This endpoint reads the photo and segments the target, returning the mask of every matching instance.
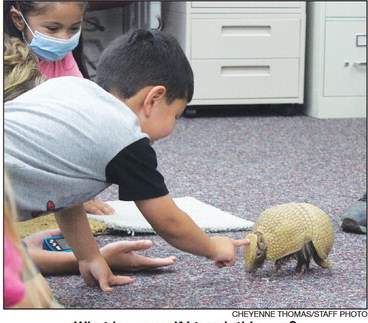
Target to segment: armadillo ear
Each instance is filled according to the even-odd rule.
[[[265,241],[262,235],[260,233],[257,238],[258,238],[257,241],[257,245],[260,250],[264,251],[266,247]]]

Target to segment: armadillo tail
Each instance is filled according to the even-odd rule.
[[[312,243],[310,244],[312,251],[312,256],[315,262],[320,266],[324,268],[330,268],[331,266],[331,264],[326,261],[319,256],[315,248]]]

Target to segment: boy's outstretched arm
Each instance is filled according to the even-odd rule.
[[[152,226],[156,233],[172,245],[180,250],[208,258],[215,261],[215,265],[220,268],[226,266],[231,266],[235,264],[236,259],[235,248],[249,243],[249,239],[236,240],[226,237],[210,237],[194,223],[192,219],[183,211],[177,207],[170,195],[147,200],[137,201],[135,203],[143,215]]]
[[[133,282],[134,280],[129,277],[123,276],[115,276],[111,271],[105,260],[101,254],[91,231],[83,205],[79,205],[58,213],[55,213],[56,220],[68,243],[72,249],[79,262],[79,269],[82,276],[87,285],[95,285],[97,282],[103,291],[109,292],[113,291],[110,285],[120,285]]]

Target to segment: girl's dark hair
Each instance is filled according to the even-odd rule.
[[[12,20],[10,12],[11,8],[13,7],[21,12],[26,19],[29,14],[36,15],[42,14],[46,12],[49,8],[51,2],[37,1],[8,1],[4,0],[4,33],[11,37],[17,37],[23,41],[22,33],[15,26]],[[83,38],[81,33],[80,41],[78,45],[73,51],[73,55],[75,59],[82,74],[86,78],[90,78],[84,61],[83,54]],[[87,6],[87,1],[79,1],[84,11]]]
[[[114,91],[122,98],[126,99],[131,97],[146,86],[152,86],[161,85],[166,87],[166,97],[169,104],[176,99],[186,99],[188,103],[192,100],[194,84],[192,69],[182,49],[174,37],[162,31],[154,30],[139,29],[133,30],[113,40],[103,52],[99,61],[96,72],[96,83],[109,92]]]
[[[12,20],[10,13],[11,8],[13,7],[18,10],[22,13],[25,18],[30,14],[35,15],[42,14],[48,10],[48,3],[39,1],[4,1],[4,32],[11,37],[17,37],[22,39],[22,33],[15,26]]]

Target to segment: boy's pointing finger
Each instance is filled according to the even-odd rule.
[[[248,239],[241,239],[239,240],[233,240],[234,242],[234,246],[237,247],[248,245],[250,242],[250,240]]]

